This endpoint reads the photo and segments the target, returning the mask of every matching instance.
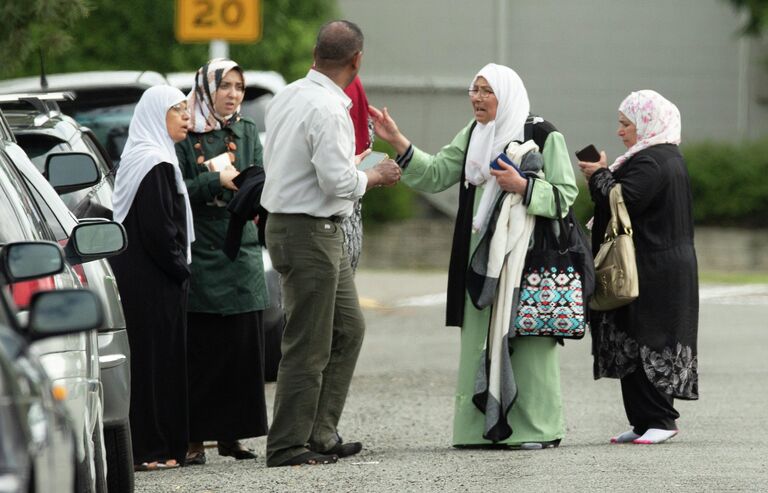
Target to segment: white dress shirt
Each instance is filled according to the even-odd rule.
[[[265,121],[267,131],[264,146],[264,167],[266,178],[260,203],[271,213],[302,213],[317,217],[348,216],[352,213],[354,201],[364,195],[367,185],[367,175],[354,166],[354,132],[349,110],[351,101],[341,88],[325,75],[312,69],[306,77],[293,82],[277,94],[267,106]]]

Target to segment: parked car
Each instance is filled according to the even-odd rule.
[[[70,155],[73,160],[92,160],[100,175],[99,182],[79,189],[69,186],[60,192],[60,196],[71,212],[80,220],[95,217],[112,219],[112,193],[114,185],[114,169],[106,152],[90,129],[79,125],[72,117],[62,115],[56,102],[75,97],[70,93],[47,93],[31,95],[0,95],[0,108],[16,108],[3,111],[18,144],[41,174],[45,174],[49,156],[60,156],[64,153],[80,153]],[[133,467],[129,418],[130,374],[130,351],[123,311],[113,273],[107,261],[83,268],[84,279],[100,296],[107,309],[105,324],[98,334],[100,371],[103,391],[103,420],[107,467],[107,486],[111,493],[131,492],[133,488]],[[78,163],[74,161],[64,171],[79,169]],[[88,169],[90,165],[81,165]]]
[[[21,324],[6,289],[9,284],[27,282],[52,276],[68,275],[61,248],[54,242],[8,242],[0,247],[0,367],[0,492],[24,493],[75,492],[75,434],[66,407],[61,403],[67,389],[51,382],[37,357],[29,349],[29,344],[47,338],[73,335],[96,328],[101,324],[102,313],[98,299],[88,290],[59,290],[36,293],[31,301],[28,315],[29,323]],[[4,215],[2,224],[13,228],[12,218]]]
[[[149,71],[94,71],[71,73],[51,74],[46,76],[47,85],[43,87],[39,77],[27,77],[0,81],[0,94],[23,93],[38,93],[60,91],[73,91],[77,96],[76,100],[60,102],[60,106],[63,113],[71,116],[80,123],[90,128],[106,149],[113,162],[118,163],[128,135],[127,131],[135,106],[146,88],[169,83],[160,73]]]
[[[41,341],[32,345],[32,351],[39,356],[42,363],[55,383],[60,383],[67,388],[66,404],[74,421],[77,438],[78,491],[106,491],[106,468],[102,416],[102,387],[100,379],[99,340],[96,331]],[[21,148],[17,145],[4,117],[0,111],[0,185],[5,185],[8,201],[26,204],[21,212],[15,205],[2,210],[16,211],[16,220],[30,223],[26,229],[35,231],[37,236],[26,236],[12,240],[34,238],[69,243],[73,234],[81,227],[51,186],[37,170]],[[82,174],[68,177],[60,171],[73,165],[71,159],[78,154],[64,153],[49,161],[47,169],[56,186],[74,189],[95,184],[100,178],[93,162],[81,164],[80,169],[87,168]],[[100,289],[111,289],[116,293],[115,281],[110,279],[106,254],[85,258],[70,255],[69,262],[76,270],[81,283]],[[11,286],[15,301],[22,309],[28,304],[31,292],[58,286],[45,279],[30,287]],[[121,239],[124,243],[124,231],[118,223],[104,221],[119,229]],[[107,313],[113,308],[106,305]]]
[[[47,75],[48,86],[51,90],[73,92],[75,99],[60,99],[56,102],[62,113],[70,115],[82,125],[100,130],[89,133],[108,150],[107,155],[117,168],[119,156],[127,138],[127,130],[135,105],[141,94],[149,86],[171,82],[155,72],[84,72],[80,73]],[[268,381],[275,381],[281,355],[280,345],[284,323],[284,316],[279,275],[272,266],[267,250],[263,249],[264,268],[271,305],[264,312],[265,344],[265,376]],[[276,72],[245,71],[247,86],[243,112],[255,120],[260,131],[264,131],[264,110],[267,103],[275,93],[285,86],[285,79]],[[0,81],[0,95],[19,91],[31,96],[45,94],[40,85],[39,79],[29,77]],[[20,137],[18,142],[29,150],[33,161],[40,167],[48,153],[61,151],[52,147],[45,151],[32,149],[40,142],[25,142],[26,137]],[[168,75],[177,86],[184,91],[189,91],[194,81],[194,73],[176,73]],[[113,182],[110,182],[91,203],[95,202],[111,210],[111,200],[105,200],[102,196],[111,193]],[[53,111],[50,102],[38,104],[38,113]],[[80,196],[63,197],[69,206],[76,204]],[[10,104],[21,111],[29,102],[12,105],[13,101],[5,101],[5,108]]]

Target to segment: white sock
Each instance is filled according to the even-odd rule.
[[[636,434],[633,430],[629,430],[611,438],[610,441],[612,443],[632,443],[636,439],[640,438],[640,435]]]
[[[658,444],[663,442],[675,436],[678,432],[678,430],[666,430],[660,429],[650,428],[640,437],[634,440],[633,443],[640,444]]]

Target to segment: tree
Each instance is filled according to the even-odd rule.
[[[728,0],[733,6],[739,10],[747,12],[748,18],[743,28],[744,34],[752,36],[760,36],[768,26],[768,0]]]
[[[33,63],[29,61],[40,47],[49,47],[48,51],[52,54],[61,53],[71,46],[73,38],[70,31],[76,23],[88,14],[89,7],[86,0],[3,0],[0,6],[0,17],[3,29],[0,33],[0,60],[4,61],[0,67],[0,73],[10,74],[22,67],[24,62]]]
[[[49,73],[91,70],[152,70],[164,73],[176,71],[194,71],[208,59],[208,43],[181,44],[176,41],[174,35],[175,0],[93,0],[91,13],[70,29],[75,42],[65,51],[46,50],[46,68]],[[317,30],[322,23],[332,18],[336,12],[335,2],[327,0],[262,0],[263,20],[263,34],[261,42],[248,44],[231,44],[229,55],[247,70],[276,70],[290,80],[303,76],[311,64],[313,47]],[[21,67],[5,76],[36,75],[40,72],[36,58],[25,56]],[[36,0],[47,2],[82,2],[86,0]],[[25,0],[2,0],[20,4]]]

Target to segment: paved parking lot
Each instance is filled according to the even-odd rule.
[[[330,466],[266,469],[264,462],[264,437],[247,441],[259,454],[257,461],[237,462],[219,457],[210,448],[208,465],[164,472],[137,474],[136,492],[346,491],[387,492],[422,491],[683,491],[768,491],[768,447],[765,437],[765,416],[768,409],[768,286],[703,286],[699,346],[701,400],[694,402],[678,402],[681,435],[660,446],[610,445],[606,439],[626,427],[617,380],[592,380],[589,339],[567,343],[562,353],[562,380],[568,433],[560,448],[541,451],[460,451],[450,447],[452,400],[458,350],[458,329],[442,327],[445,274],[363,271],[358,274],[358,285],[368,323],[368,332],[340,430],[346,439],[364,441],[363,453]],[[270,384],[268,402],[272,401],[274,388]]]

